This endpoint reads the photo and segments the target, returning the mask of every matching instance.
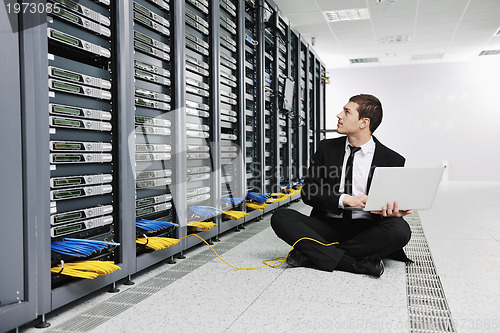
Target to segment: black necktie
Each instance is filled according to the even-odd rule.
[[[353,170],[353,166],[354,154],[362,148],[360,147],[353,147],[350,145],[348,145],[350,152],[346,165],[345,177],[344,182],[345,180],[344,189],[344,193],[348,195],[352,195]],[[344,219],[352,219],[352,211],[348,210],[344,210],[344,214],[343,215]]]

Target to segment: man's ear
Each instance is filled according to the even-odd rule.
[[[360,121],[360,129],[369,128],[370,124],[370,118],[361,118]]]

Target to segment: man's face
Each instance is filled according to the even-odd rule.
[[[358,132],[360,129],[359,125],[362,120],[359,119],[358,104],[353,102],[348,102],[344,107],[342,112],[337,115],[338,121],[337,128],[337,132],[341,134],[352,134]]]

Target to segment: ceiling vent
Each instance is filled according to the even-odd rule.
[[[324,12],[325,15],[329,23],[330,22],[349,21],[369,19],[369,15],[368,8],[359,8],[355,9],[348,9],[342,10],[328,11]]]
[[[390,36],[386,36],[378,39],[378,43],[387,44],[393,44],[406,43],[411,42],[411,36],[409,35],[394,35]]]
[[[375,63],[379,62],[379,59],[375,57],[371,57],[373,58],[365,58],[349,59],[350,63],[353,64],[371,63]]]
[[[444,53],[433,53],[429,54],[420,54],[412,55],[411,60],[414,61],[423,60],[427,60],[442,59],[444,55]]]
[[[499,55],[500,54],[500,50],[486,50],[482,51],[479,55],[480,56],[495,55]]]

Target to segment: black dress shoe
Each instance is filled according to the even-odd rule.
[[[361,274],[371,275],[376,277],[380,277],[384,271],[384,265],[382,260],[380,256],[376,255],[360,258],[355,259],[353,265],[354,269],[356,273]]]
[[[311,267],[313,266],[312,261],[299,251],[295,249],[293,249],[289,254],[286,260],[286,261],[290,266],[297,267]]]

